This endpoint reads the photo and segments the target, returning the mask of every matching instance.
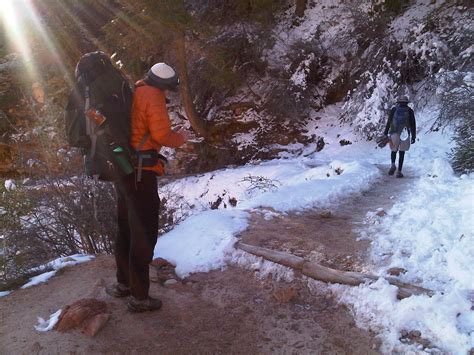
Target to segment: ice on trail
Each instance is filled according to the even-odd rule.
[[[38,325],[33,326],[35,329],[40,332],[44,332],[52,330],[59,320],[59,318],[62,312],[62,310],[61,309],[56,312],[50,315],[49,319],[47,320],[44,319],[40,317],[38,317]]]
[[[0,291],[0,297],[3,297],[8,295],[12,292],[10,291]]]

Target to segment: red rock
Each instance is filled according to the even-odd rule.
[[[170,279],[174,279],[179,280],[179,278],[175,272],[175,266],[166,260],[161,258],[158,258],[152,261],[151,265],[156,271],[156,275],[151,277],[152,282],[160,282],[163,286],[165,282]]]
[[[152,266],[156,267],[173,266],[170,262],[165,259],[161,258],[155,258],[151,263]]]
[[[107,312],[107,306],[105,302],[94,299],[81,299],[66,307],[64,311],[61,315],[58,322],[54,328],[56,330],[62,332],[81,326],[84,321],[93,317],[99,314]]]
[[[81,328],[82,333],[90,337],[94,337],[106,324],[110,318],[110,314],[108,313],[100,313],[84,321]]]

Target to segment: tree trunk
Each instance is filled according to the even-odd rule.
[[[178,31],[175,36],[174,44],[177,60],[178,73],[180,78],[180,92],[187,117],[193,129],[200,135],[206,139],[209,135],[208,125],[198,114],[194,106],[192,93],[190,89],[187,71],[185,41],[185,36],[184,31]]]
[[[378,280],[378,276],[356,272],[342,271],[326,267],[319,264],[307,261],[303,258],[289,254],[264,248],[246,244],[239,242],[236,247],[251,254],[259,256],[265,259],[300,271],[305,275],[317,280],[329,283],[336,283],[354,286],[370,281],[374,281]],[[389,283],[398,287],[398,298],[402,299],[413,295],[426,294],[430,296],[434,294],[433,291],[417,286],[400,282],[392,277],[384,277]]]
[[[303,17],[306,9],[307,4],[307,0],[296,0],[296,3],[295,16],[299,17]]]

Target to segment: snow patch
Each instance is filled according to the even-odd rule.
[[[10,294],[12,292],[10,291],[0,291],[0,297],[4,297]]]
[[[37,331],[42,332],[46,332],[52,330],[59,320],[59,318],[62,312],[62,310],[61,309],[56,312],[50,315],[49,319],[47,320],[44,319],[40,317],[36,318],[38,319],[38,325],[33,326]]]
[[[276,281],[292,282],[295,276],[293,269],[284,266],[279,264],[268,261],[262,258],[245,252],[236,248],[228,258],[229,263],[236,265],[248,270],[255,272],[256,277],[260,279],[265,279],[269,277]]]
[[[16,185],[13,179],[8,179],[4,181],[4,186],[7,191],[12,191],[16,189]]]
[[[234,210],[221,211],[217,210],[211,210],[191,217],[184,221],[173,230],[159,238],[155,248],[154,258],[160,257],[165,259],[176,265],[176,272],[179,277],[183,278],[194,272],[206,272],[210,270],[224,267],[226,263],[225,256],[233,251],[233,246],[237,239],[234,235],[247,228],[248,223],[246,219],[247,215],[244,211]]]
[[[46,282],[56,274],[57,270],[53,270],[53,271],[46,272],[44,273],[31,278],[30,279],[28,283],[27,283],[20,287],[23,289],[24,289]]]
[[[23,289],[40,284],[46,282],[55,275],[57,271],[65,267],[74,265],[86,262],[91,260],[95,257],[91,255],[78,254],[59,258],[40,266],[36,268],[32,269],[32,271],[39,271],[49,269],[53,268],[53,270],[41,274],[34,277],[30,278],[29,282],[25,284],[21,287]]]

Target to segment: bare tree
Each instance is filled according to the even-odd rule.
[[[296,0],[295,16],[298,17],[303,17],[307,6],[307,0]]]
[[[183,101],[183,105],[188,119],[194,130],[205,139],[209,137],[209,129],[206,121],[205,121],[200,117],[195,108],[188,78],[186,48],[186,40],[184,31],[177,31],[175,35],[174,44],[181,84],[180,85],[180,93]]]

